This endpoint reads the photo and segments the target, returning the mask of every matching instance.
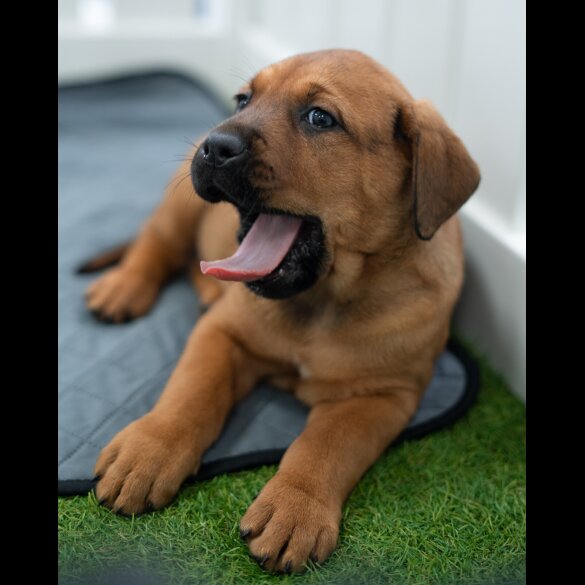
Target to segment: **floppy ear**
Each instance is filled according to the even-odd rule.
[[[408,138],[412,148],[413,158],[413,171],[412,182],[414,201],[414,213],[415,229],[418,237],[424,240],[430,240],[438,228],[462,206],[478,187],[480,179],[479,167],[472,159],[462,142],[450,129],[444,120],[431,103],[426,100],[418,100],[402,110],[397,121],[401,127],[401,132]]]

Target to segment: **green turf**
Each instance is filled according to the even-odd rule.
[[[246,584],[287,582],[308,584],[321,583],[393,583],[398,585],[460,583],[486,584],[521,583],[525,581],[525,407],[507,391],[504,381],[481,359],[481,389],[477,406],[451,428],[389,450],[364,477],[346,503],[337,550],[321,568],[311,566],[303,576],[275,576],[264,573],[248,555],[246,545],[238,537],[238,522],[256,493],[275,472],[275,466],[219,477],[184,489],[175,503],[164,511],[131,519],[119,517],[98,506],[93,496],[59,498],[59,558],[61,579],[78,577],[90,570],[101,572],[115,568],[136,567],[167,575],[165,583]]]

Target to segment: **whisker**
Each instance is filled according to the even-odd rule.
[[[191,175],[190,170],[183,173],[172,178],[167,187],[165,191],[167,197],[179,196],[181,195],[177,195],[177,191],[180,186]],[[186,207],[192,202],[190,197],[195,197],[197,196],[193,187],[190,193],[186,193],[184,190],[180,192],[186,195],[183,201],[183,206]],[[172,185],[173,181],[176,184]]]
[[[188,161],[192,159],[192,155],[177,155],[173,158],[171,159],[167,159],[163,162],[169,163],[167,162],[184,162]]]
[[[189,178],[191,174],[190,170],[189,170],[181,174],[173,176],[167,184],[165,188],[165,191],[169,197],[175,194],[176,190],[188,176]],[[173,186],[173,182],[175,183]]]
[[[192,147],[195,148],[197,147],[197,144],[190,138],[186,136],[183,136],[183,137],[176,139],[179,140],[181,142],[183,142]]]
[[[225,75],[229,75],[230,77],[234,77],[245,83],[248,81],[248,78],[243,76],[243,74],[238,72],[232,71],[225,71],[224,73]]]
[[[252,61],[249,57],[249,56],[244,53],[240,53],[240,55],[245,62],[245,64],[249,69],[249,74],[248,79],[252,78],[260,68],[252,63]]]

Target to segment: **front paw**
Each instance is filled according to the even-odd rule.
[[[85,294],[87,306],[90,310],[99,320],[110,323],[120,323],[132,320],[147,313],[153,305],[159,292],[159,286],[157,282],[136,271],[132,271],[122,267],[117,267],[110,270],[89,286]]]
[[[249,508],[240,523],[240,533],[248,542],[250,552],[260,565],[270,571],[290,573],[294,572],[299,573],[304,571],[308,560],[318,563],[324,562],[336,547],[341,513],[341,506],[328,501],[326,493],[314,494],[303,486],[302,482],[278,474],[272,478]]]
[[[170,503],[187,477],[198,470],[200,463],[200,454],[195,436],[178,427],[159,420],[150,414],[132,423],[116,435],[102,451],[95,466],[95,474],[99,479],[96,489],[96,495],[100,503],[118,513],[130,515],[161,508]]]

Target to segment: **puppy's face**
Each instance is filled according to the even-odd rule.
[[[275,269],[260,277],[242,278],[255,293],[272,298],[286,298],[307,289],[330,274],[339,250],[368,254],[384,253],[407,241],[416,230],[422,239],[428,239],[437,228],[470,195],[479,180],[474,162],[465,160],[460,174],[478,177],[465,177],[463,189],[439,211],[431,201],[431,219],[417,217],[415,183],[420,170],[421,117],[436,128],[443,142],[456,145],[455,159],[462,159],[457,139],[431,107],[423,103],[418,117],[413,99],[399,81],[375,61],[358,52],[335,50],[306,54],[291,58],[264,69],[239,91],[235,114],[215,129],[197,151],[192,163],[192,179],[199,195],[211,202],[226,200],[237,206],[241,216],[240,242],[245,237],[260,214],[279,214],[297,217],[302,220],[286,253]],[[447,156],[445,173],[453,166],[453,156]],[[420,214],[428,202],[426,197],[418,204]],[[423,177],[424,189],[430,179]],[[436,152],[435,158],[447,155]]]

